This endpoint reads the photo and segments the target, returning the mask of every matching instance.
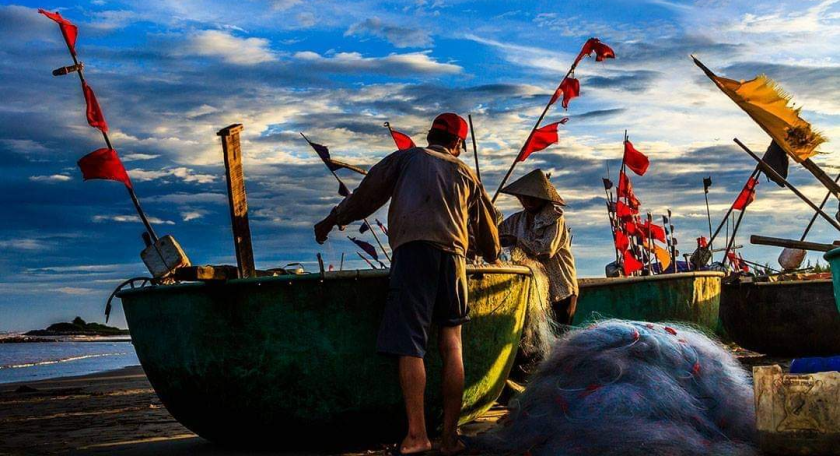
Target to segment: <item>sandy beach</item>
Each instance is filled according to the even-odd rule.
[[[79,377],[72,377],[32,382],[0,385],[0,455],[63,454],[68,453],[90,455],[235,455],[254,454],[254,450],[239,450],[221,447],[204,440],[181,425],[168,413],[156,395],[140,366],[135,366],[114,371]],[[476,422],[462,428],[464,434],[473,435],[489,428],[506,412],[498,406]],[[748,370],[757,365],[780,364],[787,369],[790,360],[739,353],[739,358]],[[347,453],[307,453],[312,454],[343,454],[348,455],[383,454],[384,444]]]
[[[156,395],[140,366],[135,366],[105,373],[32,382],[0,385],[0,455],[64,454],[68,453],[88,455],[233,455],[256,454],[253,450],[238,450],[220,447],[199,437],[178,423],[166,410]],[[505,412],[501,408],[490,412],[476,423],[469,425],[465,431],[472,434],[488,428]],[[382,445],[342,455],[384,454]],[[313,454],[338,454],[334,453],[308,453]]]

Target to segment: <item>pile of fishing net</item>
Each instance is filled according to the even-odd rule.
[[[470,446],[482,454],[581,455],[706,455],[755,455],[755,438],[753,392],[748,376],[733,357],[719,344],[697,331],[677,325],[666,326],[635,321],[607,320],[584,329],[574,329],[556,342],[549,357],[540,366],[523,393],[509,404],[512,409],[508,418],[495,429],[474,439]]]
[[[549,301],[549,280],[542,263],[529,257],[525,252],[517,248],[511,248],[510,253],[511,259],[515,264],[528,267],[531,271],[534,284],[530,289],[525,322],[519,348],[523,357],[531,362],[539,362],[547,357],[556,338],[555,333],[556,329]]]

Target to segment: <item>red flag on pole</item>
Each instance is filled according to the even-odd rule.
[[[72,56],[76,56],[75,46],[78,30],[76,26],[69,21],[63,18],[58,12],[54,13],[49,12],[39,8],[38,12],[56,22],[59,26],[66,43]]]
[[[89,125],[106,133],[108,132],[108,126],[95,95],[93,91],[87,83],[83,81],[82,83],[84,96],[86,101],[86,114]]]
[[[521,162],[525,160],[534,152],[540,151],[557,142],[559,138],[558,135],[558,126],[559,122],[550,124],[535,130],[517,159],[517,161]]]
[[[758,179],[750,177],[747,182],[735,201],[733,205],[733,209],[742,211],[750,204],[755,200],[756,192],[755,188],[758,184]]]
[[[633,190],[632,184],[626,174],[622,171],[619,176],[619,181],[617,193],[617,197],[624,197],[628,199],[628,204],[630,208],[637,209],[640,205],[640,201],[636,197]]]
[[[576,66],[584,56],[590,56],[593,51],[596,53],[596,61],[601,62],[608,58],[615,58],[615,54],[612,48],[603,43],[597,38],[590,38],[583,46],[573,65]]]
[[[562,105],[564,109],[568,109],[569,102],[574,98],[580,95],[580,81],[571,77],[566,77],[560,84],[555,91],[549,103],[550,106],[555,103],[562,95]]]
[[[637,150],[636,150],[630,141],[624,141],[624,162],[628,168],[629,168],[635,173],[640,176],[644,175],[649,166],[649,158]]]
[[[650,233],[650,237],[664,243],[668,241],[667,240],[664,228],[648,221],[644,221],[642,228],[644,230],[645,234]]]
[[[638,209],[633,208],[620,201],[616,202],[616,215],[620,218],[631,217],[639,213]]]
[[[348,237],[349,239],[363,250],[370,256],[377,261],[379,261],[378,255],[376,249],[370,243],[357,239],[353,237]]]
[[[394,130],[390,130],[393,139],[398,149],[398,150],[402,150],[409,149],[416,147],[416,146],[412,139],[407,135],[398,131]]]
[[[131,181],[115,149],[101,148],[82,157],[77,163],[82,173],[84,180],[101,179],[121,182],[129,188],[133,188]]]
[[[643,267],[643,263],[636,259],[632,252],[629,250],[625,250],[623,254],[623,265],[624,275],[628,276],[637,271],[641,270]]]
[[[615,246],[619,251],[623,252],[627,250],[629,246],[629,241],[626,235],[621,231],[617,230],[615,234]]]

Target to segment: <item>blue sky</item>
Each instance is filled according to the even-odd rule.
[[[31,329],[77,315],[100,321],[106,296],[122,279],[146,273],[139,259],[141,226],[124,191],[117,182],[82,182],[74,162],[103,143],[97,132],[86,125],[77,77],[51,77],[51,70],[71,63],[56,25],[35,12],[38,7],[57,10],[79,26],[78,52],[112,129],[111,137],[159,234],[174,234],[195,264],[234,264],[218,129],[233,123],[244,123],[243,148],[257,266],[267,268],[302,260],[312,269],[317,251],[336,265],[341,252],[354,252],[344,235],[336,232],[325,247],[315,244],[310,227],[340,201],[332,177],[299,137],[298,130],[332,149],[333,155],[367,167],[394,150],[384,120],[421,142],[432,118],[442,110],[474,115],[484,183],[494,189],[548,98],[586,38],[596,35],[615,49],[618,59],[600,64],[588,59],[577,68],[583,94],[564,112],[557,106],[547,121],[569,116],[558,145],[534,155],[517,169],[515,178],[537,167],[553,172],[553,181],[568,202],[567,219],[574,232],[575,253],[582,276],[600,276],[613,255],[600,178],[619,163],[624,129],[638,149],[651,156],[651,171],[633,181],[644,206],[657,215],[671,208],[682,249],[690,252],[693,239],[707,231],[701,181],[708,174],[715,181],[710,197],[714,219],[721,217],[755,164],[730,141],[736,136],[762,152],[770,139],[694,67],[687,54],[694,53],[719,74],[745,80],[764,72],[779,82],[803,108],[802,115],[831,140],[815,160],[834,176],[840,161],[832,151],[840,136],[840,8],[837,0],[784,2],[668,1],[499,2],[446,0],[337,2],[289,0],[228,2],[224,1],[90,1],[0,4],[0,92],[0,159],[0,331]],[[748,245],[748,233],[798,238],[810,215],[807,207],[788,191],[763,181],[741,227],[746,258],[775,264],[779,249]],[[804,169],[791,169],[791,180],[815,200],[825,193]],[[808,239],[827,242],[836,238],[828,224],[819,220]],[[499,207],[509,214],[516,209],[514,200],[502,196]],[[125,325],[119,305],[114,316],[117,324]]]

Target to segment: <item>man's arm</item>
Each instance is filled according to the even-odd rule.
[[[497,226],[497,220],[498,214],[488,195],[481,185],[477,185],[477,200],[473,206],[473,213],[471,218],[475,225],[474,231],[475,235],[477,249],[488,263],[493,263],[497,261],[500,253],[500,244]]]
[[[386,203],[393,193],[395,183],[399,173],[399,165],[400,157],[404,155],[399,151],[386,157],[370,169],[368,173],[354,192],[333,209],[329,215],[315,226],[316,241],[323,243],[334,226],[342,227],[355,221],[360,220],[372,214]]]

